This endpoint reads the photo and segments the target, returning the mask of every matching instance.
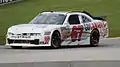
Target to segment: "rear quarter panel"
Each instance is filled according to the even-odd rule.
[[[107,21],[98,20],[93,23],[95,24],[92,24],[94,30],[94,28],[97,28],[99,31],[100,35],[100,39],[108,37],[109,34],[108,29],[108,25]]]

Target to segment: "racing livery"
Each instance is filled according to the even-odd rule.
[[[59,48],[60,46],[67,45],[77,45],[82,41],[88,41],[91,46],[98,46],[98,44],[100,39],[108,37],[108,26],[107,21],[106,21],[104,16],[100,17],[95,17],[93,16],[89,13],[85,11],[77,12],[56,12],[52,11],[50,12],[43,12],[36,16],[32,21],[27,24],[21,24],[15,25],[9,28],[7,32],[6,39],[6,46],[9,46],[13,48],[31,47],[49,46],[53,47],[54,48]]]

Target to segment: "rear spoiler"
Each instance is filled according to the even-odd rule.
[[[95,17],[97,16],[92,16],[89,12],[85,11],[82,11],[82,13],[84,13],[88,15],[94,19],[106,21],[107,16],[101,16]]]
[[[93,19],[101,20],[106,21],[107,16],[101,16],[97,17],[93,17]]]

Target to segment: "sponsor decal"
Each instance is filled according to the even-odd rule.
[[[92,28],[91,29],[97,28],[101,28],[105,27],[105,24],[102,22],[98,22],[96,23],[92,23]]]
[[[85,31],[89,31],[91,27],[90,28],[90,24],[84,24],[85,27]]]
[[[102,28],[106,27],[107,24],[103,22],[96,22],[98,23],[94,23],[96,29],[97,28]]]
[[[69,37],[70,37],[70,36],[71,32],[70,34],[71,29],[70,28],[62,27],[61,28],[62,40],[64,40]]]
[[[50,37],[51,36],[45,36],[44,39],[44,43],[47,44],[49,43]]]
[[[92,23],[92,25],[91,29],[98,28],[98,27],[97,23]]]
[[[29,36],[25,36],[21,35],[17,36],[13,35],[15,36],[11,36],[11,38],[32,38]]]
[[[80,26],[73,26],[72,29],[71,37],[72,41],[76,41],[77,39],[80,40],[81,38],[81,36],[83,32],[83,26],[82,25]]]
[[[91,29],[94,29],[95,27],[94,23],[91,23],[92,26]]]

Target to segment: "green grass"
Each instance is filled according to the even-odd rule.
[[[97,16],[105,15],[109,17],[107,18],[110,30],[110,37],[113,37],[120,36],[120,17],[119,19],[120,11],[120,0],[26,0],[23,2],[2,6],[0,6],[0,44],[3,43],[5,43],[5,37],[7,29],[11,26],[16,24],[27,23],[40,12],[43,11],[47,11],[51,10],[58,11],[77,11],[86,10],[93,14],[94,15],[99,15]]]

